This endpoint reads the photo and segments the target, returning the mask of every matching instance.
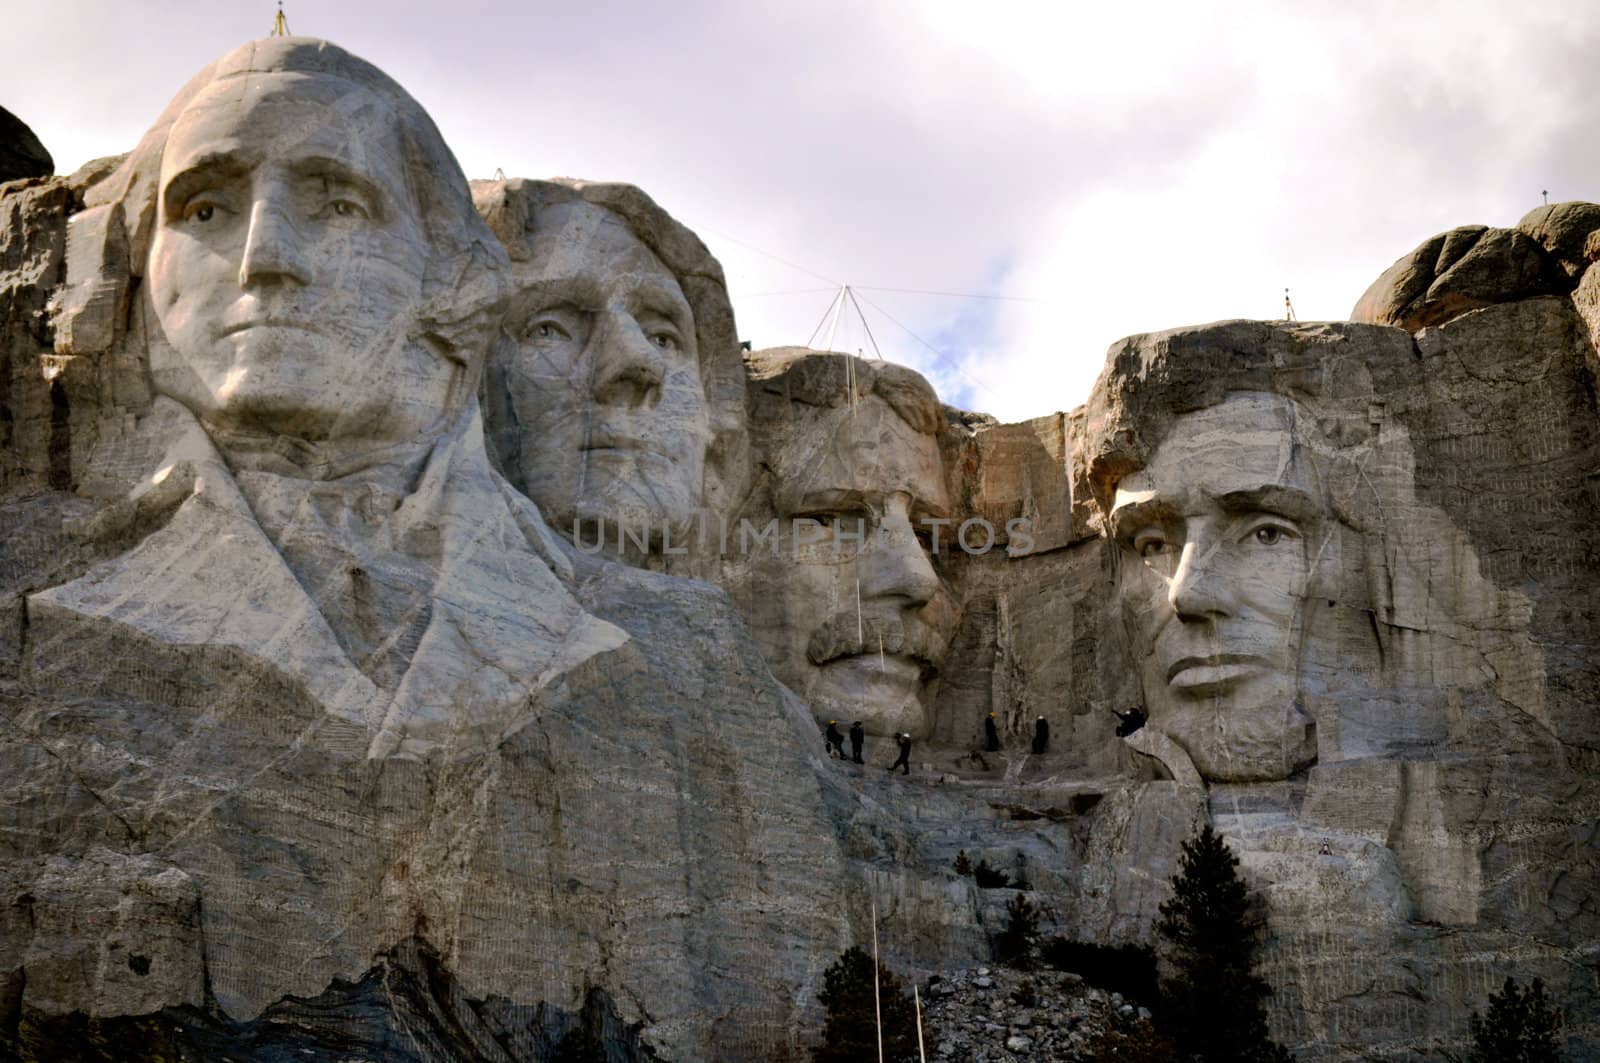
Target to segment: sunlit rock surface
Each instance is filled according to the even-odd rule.
[[[763,350],[741,363],[719,266],[637,188],[572,182],[479,184],[474,198],[428,118],[389,79],[330,45],[251,45],[202,73],[132,155],[7,186],[0,200],[0,896],[0,1038],[25,1058],[120,1059],[227,1053],[262,1062],[321,1052],[403,1059],[547,1060],[569,1036],[594,1036],[616,1059],[800,1059],[820,1028],[821,973],[845,946],[877,939],[889,963],[915,978],[986,962],[1010,897],[1026,888],[1048,932],[1104,943],[1148,941],[1182,842],[1207,820],[1224,832],[1266,907],[1274,1032],[1302,1058],[1407,1058],[1462,1047],[1467,1017],[1507,975],[1543,978],[1566,1013],[1571,1058],[1596,1057],[1600,787],[1600,426],[1595,387],[1600,316],[1600,207],[1557,203],[1504,230],[1465,228],[1427,241],[1378,280],[1347,323],[1226,322],[1119,340],[1086,405],[1011,426],[944,406],[911,371],[822,351]],[[230,120],[287,159],[301,142],[273,124],[290,114],[396,198],[314,203],[295,244],[210,274],[172,246],[182,224],[296,209],[256,167],[246,186],[170,181],[164,145]],[[216,367],[207,325],[292,275],[334,300],[347,269],[390,270],[387,236],[337,226],[401,217],[424,274],[384,273],[389,311],[360,306],[314,349],[278,339],[277,355],[337,352],[238,421],[248,363]],[[779,525],[787,560],[706,547],[676,561],[667,535],[592,555],[569,524],[582,508],[671,528],[689,511]],[[618,460],[593,481],[500,474],[620,426],[694,442],[675,464]],[[285,107],[259,127],[205,90],[247,70]],[[825,756],[819,722],[870,721],[861,764]],[[637,347],[600,350],[571,333],[600,314],[679,363]],[[803,524],[861,519],[863,536],[836,555]],[[914,732],[910,777],[888,774],[895,730]],[[351,127],[303,117],[340,100],[369,119]],[[684,307],[624,300],[671,278]],[[960,854],[1006,879],[987,887],[954,869]],[[621,390],[596,387],[608,358],[624,367]],[[1038,717],[1052,730],[1047,752],[1029,752]],[[486,441],[477,396],[500,403]],[[581,426],[538,438],[541,416]],[[1149,714],[1127,738],[1114,711]],[[568,388],[513,390],[544,375]]]

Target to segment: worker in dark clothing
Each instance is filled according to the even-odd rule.
[[[1049,725],[1044,716],[1040,715],[1036,721],[1031,751],[1035,754],[1042,754],[1047,751],[1049,739]]]
[[[907,733],[901,733],[896,736],[899,749],[898,759],[888,768],[891,772],[898,767],[903,768],[903,774],[909,775],[909,758],[912,746],[911,736]]]
[[[863,759],[864,729],[860,720],[854,722],[850,729],[849,734],[853,761],[859,764],[864,763]]]
[[[825,746],[830,757],[836,755],[841,759],[845,758],[843,743],[844,739],[843,733],[839,731],[836,720],[829,720],[825,733]]]
[[[990,711],[985,721],[985,752],[996,752],[1000,750],[1000,742],[994,712]]]
[[[1115,710],[1111,710],[1118,718],[1120,722],[1115,732],[1118,737],[1128,737],[1140,729],[1147,721],[1147,714],[1142,706],[1135,706],[1126,713]]]

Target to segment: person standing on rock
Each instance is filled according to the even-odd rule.
[[[985,752],[998,752],[1001,747],[994,712],[990,710],[984,722],[985,736]]]
[[[1049,725],[1044,716],[1040,715],[1036,721],[1031,751],[1035,754],[1044,754],[1048,748],[1050,730]]]
[[[863,748],[865,732],[862,721],[858,720],[852,724],[849,733],[853,763],[863,764]]]
[[[836,755],[841,759],[846,759],[843,746],[844,736],[837,726],[837,721],[829,719],[825,733],[825,746],[830,757]]]
[[[912,746],[912,739],[909,733],[901,733],[896,736],[899,749],[898,759],[888,768],[891,772],[897,768],[903,768],[903,774],[909,775],[909,758]]]

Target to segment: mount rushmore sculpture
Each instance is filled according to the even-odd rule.
[[[1541,976],[1567,1010],[1570,1047],[1595,1052],[1600,725],[1600,408],[1600,207],[1561,203],[1508,230],[1462,229],[1425,243],[1377,281],[1347,323],[1228,322],[1119,340],[1085,406],[1012,426],[950,408],[909,368],[803,347],[742,351],[722,270],[697,237],[633,186],[558,179],[467,181],[431,119],[389,76],[328,42],[279,37],[233,50],[193,78],[129,155],[0,187],[0,766],[4,804],[0,961],[7,1051],[53,1059],[126,1031],[151,1052],[371,1052],[390,1058],[547,1059],[573,1030],[593,1033],[617,1059],[798,1060],[817,1037],[823,968],[876,931],[890,961],[919,975],[985,961],[1011,891],[984,889],[950,869],[963,850],[1028,881],[1053,932],[1103,944],[1148,942],[1181,843],[1204,821],[1221,829],[1266,905],[1274,1033],[1304,1058],[1366,1058],[1459,1043],[1467,1014],[1507,973]],[[818,726],[861,720],[869,763],[827,760]],[[875,770],[900,732],[916,737],[912,780]],[[1048,754],[1026,751],[1036,716],[1053,728]],[[1136,706],[1148,722],[1128,734],[1111,711]],[[1003,749],[979,751],[993,711]]]

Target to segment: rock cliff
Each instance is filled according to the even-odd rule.
[[[1137,1019],[1091,993],[1055,1015],[991,999],[976,981],[1017,889],[1032,895],[1046,932],[1102,944],[1148,943],[1183,841],[1207,821],[1224,833],[1266,906],[1274,1033],[1302,1059],[1420,1058],[1462,1046],[1468,1016],[1507,975],[1542,977],[1564,1009],[1572,1058],[1600,1056],[1600,404],[1600,206],[1557,203],[1504,230],[1470,226],[1428,240],[1381,276],[1344,323],[1221,322],[1119,340],[1085,405],[1015,425],[949,408],[909,369],[792,347],[740,356],[720,269],[697,240],[636,188],[568,181],[479,184],[475,200],[428,118],[388,78],[323,41],[245,48],[201,73],[133,154],[0,188],[0,921],[0,1045],[24,1059],[193,1058],[287,1059],[310,1051],[402,1059],[543,1060],[587,1037],[614,1059],[773,1061],[803,1058],[818,1029],[822,972],[845,947],[877,937],[893,965],[932,986],[940,1059],[1073,1051],[1081,1023]],[[418,215],[397,240],[430,264],[370,336],[337,336],[395,401],[396,418],[425,409],[415,437],[378,439],[391,422],[316,410],[328,397],[291,379],[292,417],[268,402],[237,419],[183,293],[247,283],[248,262],[211,277],[170,248],[180,226],[227,219],[233,193],[284,209],[267,183],[174,209],[155,194],[166,155],[220,121],[290,152],[265,112],[208,97],[208,86],[246,71],[284,106],[370,108],[372,128],[404,131],[362,159],[400,168],[427,196],[380,205],[354,195],[317,207],[318,225]],[[347,265],[381,266],[341,237],[263,270],[339,298]],[[629,549],[590,551],[543,511],[658,522]],[[754,549],[670,551],[673,533],[704,517],[768,533]],[[827,755],[818,726],[863,720],[862,759]],[[502,477],[512,453],[595,475]],[[596,289],[660,295],[617,313]],[[981,882],[956,868],[963,852],[1006,880]],[[907,774],[889,773],[900,735],[913,736]],[[477,397],[495,406],[486,450]],[[328,393],[370,398],[338,375]],[[358,461],[328,443],[358,435]]]

